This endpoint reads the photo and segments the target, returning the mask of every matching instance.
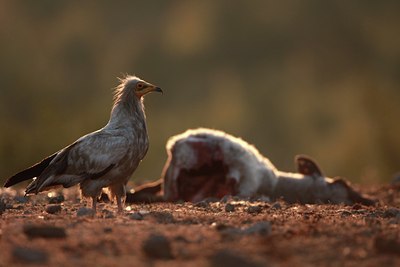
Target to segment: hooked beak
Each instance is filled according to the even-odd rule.
[[[155,87],[153,91],[156,92],[161,92],[159,93],[163,94],[163,92],[161,88],[159,87]]]
[[[159,87],[152,85],[148,86],[148,87],[144,89],[143,95],[148,93],[151,92],[158,92],[163,93],[162,89]]]

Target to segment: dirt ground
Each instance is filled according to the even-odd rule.
[[[203,201],[195,204],[189,203],[173,203],[135,204],[127,207],[123,214],[117,214],[115,205],[108,203],[100,203],[97,214],[93,216],[90,209],[83,208],[85,204],[79,202],[75,191],[62,191],[55,194],[43,194],[25,199],[14,191],[8,190],[0,191],[0,266],[26,266],[27,264],[41,266],[243,266],[400,266],[400,186],[388,186],[358,188],[379,201],[373,208],[356,204],[352,206],[332,205],[290,205],[283,202],[269,202],[265,199],[252,201],[235,198],[225,198],[220,201]]]

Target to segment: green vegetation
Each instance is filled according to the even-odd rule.
[[[117,85],[117,77],[126,73],[135,74],[162,87],[166,94],[147,96],[146,103],[150,142],[150,151],[135,176],[141,179],[155,179],[159,177],[166,157],[164,145],[168,137],[192,127],[204,126],[224,130],[255,144],[280,169],[293,170],[293,156],[299,152],[315,157],[329,176],[340,175],[360,183],[388,182],[394,172],[400,171],[400,124],[398,120],[400,113],[400,1],[228,1],[56,1],[41,1],[0,1],[0,123],[0,178],[4,179],[15,172],[68,144],[84,134],[100,128],[107,122],[112,102],[111,88]]]

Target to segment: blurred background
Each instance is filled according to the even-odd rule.
[[[352,182],[367,184],[388,182],[400,168],[400,1],[321,1],[317,0],[249,1],[211,0],[191,1],[0,1],[0,179],[4,179],[74,141],[81,136],[102,127],[107,123],[112,103],[112,90],[118,83],[117,78],[127,73],[136,75],[163,88],[165,95],[149,94],[145,100],[150,143],[149,152],[134,176],[140,181],[158,179],[166,158],[165,145],[168,138],[187,129],[200,126],[220,129],[242,138],[253,144],[281,170],[294,171],[293,156],[300,153],[308,154],[317,160],[327,175],[347,177]]]

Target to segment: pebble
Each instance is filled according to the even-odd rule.
[[[235,206],[233,204],[227,203],[225,206],[225,211],[228,212],[234,212],[235,210]]]
[[[267,235],[271,233],[271,223],[267,221],[262,221],[264,222],[258,222],[247,228],[243,230],[242,231],[243,234],[248,235],[258,234],[259,235]]]
[[[238,196],[232,196],[232,201],[239,201],[246,200],[248,199]]]
[[[61,212],[61,205],[57,204],[55,205],[48,205],[46,209],[46,212],[50,214],[53,214]]]
[[[250,206],[247,208],[247,212],[251,214],[256,214],[261,212],[262,210],[263,209],[259,206]]]
[[[249,235],[269,235],[271,232],[271,226],[270,222],[266,221],[262,221],[264,222],[258,222],[248,227],[243,229],[232,227],[228,227],[228,226],[223,228],[219,227],[220,228],[216,228],[221,234],[223,238],[232,239],[236,238],[237,237]]]
[[[282,205],[278,202],[276,202],[272,204],[271,209],[279,210],[282,209]]]
[[[170,241],[163,235],[157,234],[152,234],[144,241],[142,245],[142,249],[145,255],[150,258],[159,259],[171,259],[173,258]]]
[[[156,220],[157,223],[164,223],[162,224],[174,223],[175,221],[174,217],[173,217],[172,213],[166,211],[162,211],[158,212],[159,211],[153,211],[155,212],[150,212],[150,214],[149,215]]]
[[[400,209],[394,208],[389,208],[383,212],[382,216],[383,218],[387,218],[400,217]]]
[[[0,199],[0,216],[6,209],[6,205],[3,199]]]
[[[352,215],[352,213],[350,211],[344,210],[341,212],[341,217],[347,217]]]
[[[113,214],[115,213],[110,212],[112,213],[109,213],[105,214],[104,218],[107,219],[112,219],[117,217]]]
[[[30,238],[40,238],[38,237],[45,238],[66,238],[66,232],[64,228],[54,226],[40,225],[25,225],[23,228],[24,233]]]
[[[207,208],[211,207],[209,206],[211,205],[208,203],[211,203],[204,200],[202,201],[200,201],[194,204],[194,207]]]
[[[25,196],[15,196],[14,198],[14,202],[15,200],[18,204],[19,203],[23,204],[28,202],[29,201],[29,197]]]
[[[110,227],[105,227],[103,230],[104,233],[112,233],[113,229]]]
[[[129,218],[133,220],[143,220],[144,218],[142,214],[138,212],[134,212],[134,213],[129,214]]]
[[[49,197],[48,200],[48,202],[51,204],[59,204],[65,201],[65,197],[61,194],[53,197]]]
[[[227,225],[223,223],[212,222],[214,223],[210,224],[212,225],[210,226],[218,231],[223,231],[229,229],[236,229],[231,226]]]
[[[82,207],[77,210],[77,215],[78,217],[87,216],[94,216],[95,214],[94,210],[92,208]]]
[[[115,218],[115,216],[113,212],[109,210],[105,209],[103,209],[102,212],[104,218],[108,219]]]
[[[354,210],[361,210],[362,209],[362,205],[361,205],[358,203],[357,203],[353,205],[352,208]]]
[[[228,250],[224,249],[226,250],[222,250],[218,251],[209,258],[209,262],[211,267],[258,267],[265,266],[262,264],[254,261],[249,257],[241,254],[240,252]]]
[[[226,203],[232,200],[232,196],[230,195],[227,195],[223,196],[220,200],[221,203]]]
[[[12,252],[12,253],[14,260],[19,261],[26,263],[40,264],[44,264],[47,263],[49,257],[47,252],[41,250],[28,248],[19,247],[15,247]]]

